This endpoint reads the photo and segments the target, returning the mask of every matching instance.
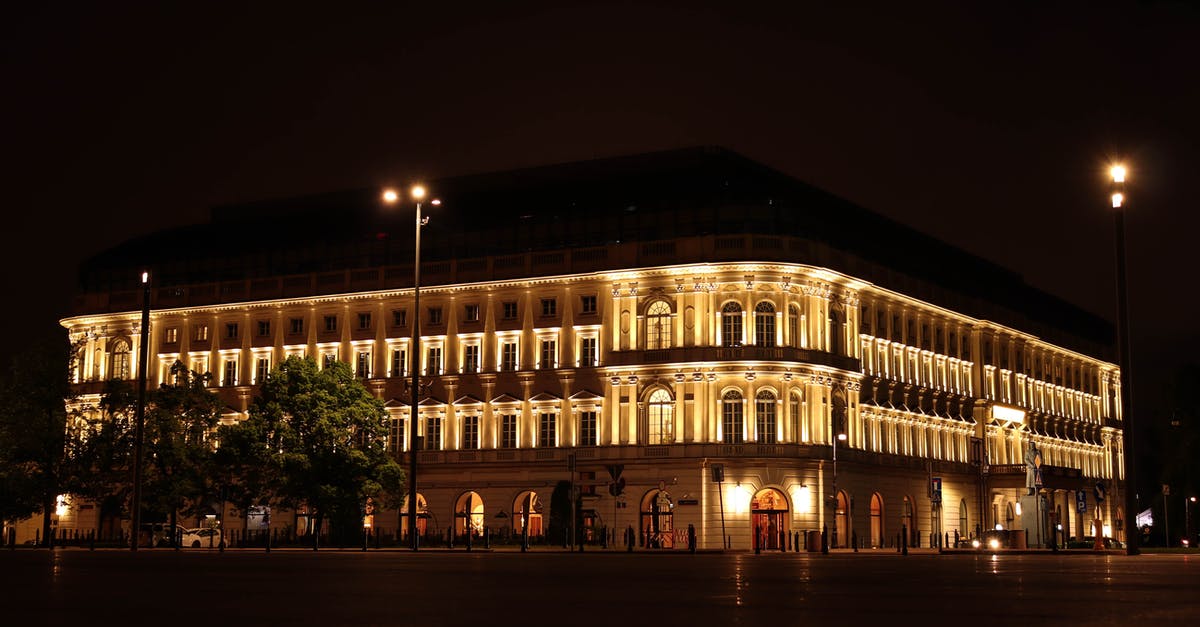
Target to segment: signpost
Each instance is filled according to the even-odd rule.
[[[723,464],[717,464],[715,463],[710,466],[711,474],[711,478],[713,482],[717,483],[718,487],[719,502],[721,514],[722,530],[722,548],[727,548],[726,543],[725,511],[723,504],[723,492],[722,485],[724,477],[724,471]]]
[[[1087,512],[1087,492],[1084,490],[1078,490],[1076,494],[1076,498],[1077,512],[1081,514]]]

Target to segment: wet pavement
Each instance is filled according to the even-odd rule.
[[[145,550],[139,551],[58,549],[0,551],[0,623],[10,625],[464,625],[523,624],[546,625],[698,625],[838,623],[844,625],[1023,625],[1200,624],[1200,557],[1194,555],[1030,554],[989,555],[875,552],[819,554],[677,553],[434,552],[372,551],[275,551]]]

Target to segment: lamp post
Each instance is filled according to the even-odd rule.
[[[1190,547],[1191,543],[1190,512],[1191,504],[1196,502],[1197,499],[1194,495],[1185,499],[1184,503],[1185,519],[1185,545]]]
[[[416,552],[419,546],[417,535],[417,454],[419,389],[420,381],[420,317],[419,302],[420,280],[420,242],[421,228],[429,219],[422,217],[421,204],[426,194],[425,187],[416,185],[409,191],[415,203],[414,258],[414,292],[411,349],[411,404],[409,422],[409,482],[408,507],[409,523],[408,527],[411,549]],[[397,191],[389,189],[383,192],[383,201],[388,204],[396,204],[401,196]],[[431,204],[437,205],[441,202],[434,199]]]
[[[1133,459],[1135,455],[1135,443],[1132,421],[1132,405],[1131,360],[1129,344],[1129,329],[1126,272],[1124,217],[1126,201],[1125,189],[1126,168],[1118,163],[1110,168],[1112,183],[1111,201],[1114,215],[1117,295],[1118,301],[1118,351],[1121,389],[1122,437],[1125,483],[1125,535],[1127,555],[1138,555],[1140,538],[1136,525],[1137,510],[1135,465]]]
[[[840,503],[837,485],[837,445],[839,440],[844,441],[848,438],[844,432],[838,432],[832,442],[832,494],[834,518],[833,525],[834,533],[834,541],[833,545],[836,549],[838,526],[838,507]]]
[[[141,314],[140,341],[138,359],[138,391],[135,424],[134,479],[131,512],[132,520],[131,551],[137,552],[141,520],[141,501],[143,466],[143,450],[145,411],[145,399],[147,390],[150,296],[149,272],[143,271],[141,275],[141,282],[143,289],[143,306]],[[153,533],[150,539],[153,545]]]

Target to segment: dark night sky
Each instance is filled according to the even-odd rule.
[[[1139,403],[1158,408],[1157,381],[1200,346],[1192,250],[1199,221],[1187,181],[1200,165],[1199,11],[1186,3],[1019,2],[850,10],[790,6],[780,11],[752,1],[707,9],[694,2],[579,3],[439,9],[353,3],[313,12],[291,3],[218,10],[211,5],[139,7],[31,2],[3,19],[5,257],[4,358],[32,338],[52,333],[66,311],[80,260],[135,235],[205,220],[212,205],[704,144],[722,145],[1020,272],[1029,283],[1109,318],[1115,318],[1114,259],[1105,167],[1117,156],[1131,165],[1128,231],[1135,382]]]

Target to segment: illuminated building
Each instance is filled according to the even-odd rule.
[[[81,393],[98,395],[102,379],[136,372],[139,261],[148,257],[154,278],[151,344],[153,386],[176,360],[212,374],[230,421],[243,418],[264,373],[291,354],[348,362],[386,406],[394,424],[389,444],[400,456],[408,451],[407,351],[413,317],[422,316],[422,375],[431,383],[420,404],[419,494],[427,525],[440,530],[487,526],[495,534],[543,531],[555,482],[569,479],[568,456],[574,455],[588,524],[639,531],[639,543],[680,548],[693,524],[702,549],[721,547],[722,526],[732,548],[751,549],[756,532],[765,550],[791,546],[797,533],[827,529],[833,546],[894,547],[903,527],[911,546],[994,528],[1036,529],[1040,514],[1019,513],[1026,482],[1024,451],[1031,440],[1041,453],[1043,490],[1067,537],[1089,535],[1094,515],[1119,539],[1122,454],[1118,367],[1108,361],[1112,333],[1106,322],[1026,285],[1011,272],[721,149],[688,150],[426,182],[444,204],[433,211],[422,248],[421,311],[412,311],[411,213],[381,206],[374,190],[217,209],[211,224],[159,234],[115,249],[87,263],[74,316],[63,321],[73,338],[86,341],[76,376]],[[609,493],[611,465],[623,466],[624,495]],[[832,437],[839,431],[835,493]],[[1086,495],[1087,514],[1076,512],[1080,491]],[[1109,497],[1096,507],[1097,482]],[[933,479],[940,479],[940,503],[934,503]]]

